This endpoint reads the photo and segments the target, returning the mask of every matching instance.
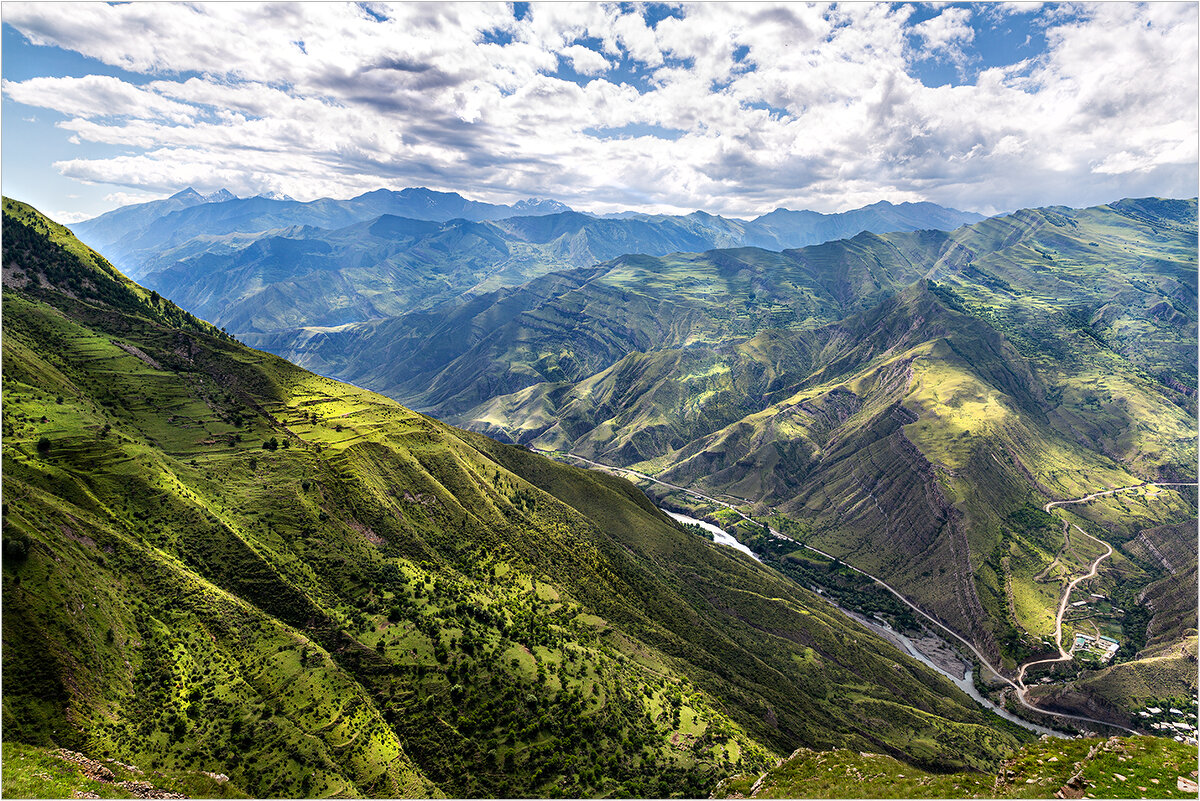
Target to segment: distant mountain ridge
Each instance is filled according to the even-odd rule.
[[[395,316],[474,292],[514,286],[556,270],[590,266],[631,252],[652,255],[752,246],[776,250],[806,246],[867,231],[879,233],[933,228],[947,231],[983,217],[927,203],[893,205],[883,201],[860,209],[834,214],[780,209],[750,221],[696,212],[684,216],[636,214],[602,217],[575,211],[557,201],[533,198],[506,207],[472,201],[457,194],[418,188],[395,191],[380,189],[349,200],[320,199],[306,203],[263,197],[202,196],[190,188],[162,201],[123,208],[72,227],[76,234],[107,254],[127,273],[189,309],[242,336],[308,326],[329,326]]]
[[[164,243],[182,241],[181,237],[254,232],[299,225],[336,228],[387,214],[444,222],[453,219],[480,221],[519,215],[537,215],[569,211],[569,207],[555,200],[529,198],[508,206],[469,200],[456,193],[440,192],[421,187],[399,190],[379,189],[345,200],[325,198],[300,203],[285,194],[273,192],[240,199],[224,188],[206,196],[189,187],[166,199],[122,207],[74,225],[71,229],[98,249],[113,253],[116,262],[138,274],[139,254],[164,247]]]

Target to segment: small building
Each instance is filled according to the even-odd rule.
[[[1182,715],[1184,711],[1171,707],[1168,711],[1172,714],[1178,715]]]
[[[1161,714],[1163,710],[1157,707],[1148,707],[1146,711],[1154,715]]]

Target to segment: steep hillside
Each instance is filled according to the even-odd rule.
[[[1034,209],[945,233],[871,235],[780,254],[750,249],[658,258],[627,256],[590,270],[564,273],[425,313],[334,332],[314,332],[288,355],[501,438],[651,472],[668,481],[757,502],[811,528],[817,545],[902,586],[918,601],[1011,665],[1046,648],[1061,578],[1088,562],[1054,525],[1021,510],[1143,480],[1195,480],[1196,202],[1140,199],[1085,210]],[[1195,503],[1169,489],[1142,510],[1081,511],[1119,544],[1143,528],[1186,519]],[[1117,562],[1110,569],[1132,571],[1139,588],[1160,577],[1161,566]]]
[[[221,772],[252,795],[700,795],[733,770],[757,770],[794,747],[873,749],[934,769],[986,769],[1029,735],[981,711],[958,689],[780,575],[675,525],[630,484],[445,426],[375,394],[313,375],[270,355],[247,349],[116,273],[105,261],[26,205],[4,201],[4,728],[6,741],[61,747],[154,770]]]

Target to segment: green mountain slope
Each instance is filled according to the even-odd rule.
[[[442,415],[461,415],[480,402],[543,382],[580,381],[631,353],[678,347],[713,346],[743,339],[773,328],[801,330],[825,325],[870,308],[925,273],[929,256],[946,248],[946,233],[922,230],[898,242],[871,234],[782,254],[752,248],[658,257],[631,255],[585,270],[549,275],[518,288],[465,299],[441,308],[335,331],[311,330],[296,338],[273,338],[263,343],[303,365],[365,385]]]
[[[754,770],[797,745],[879,750],[936,769],[987,768],[1029,735],[984,713],[952,685],[778,574],[679,528],[625,481],[569,467],[426,418],[375,394],[313,375],[275,357],[245,348],[119,275],[67,232],[20,203],[4,202],[4,728],[6,739],[118,759],[147,769],[219,771],[253,795],[697,795],[734,769]]]
[[[629,255],[593,269],[558,274],[441,309],[333,332],[313,332],[288,355],[503,439],[647,471],[669,482],[752,501],[807,528],[814,544],[884,578],[1008,665],[1047,652],[1059,590],[1069,575],[1095,557],[1063,536],[1057,524],[1028,513],[1048,502],[1142,481],[1193,481],[1196,458],[1196,201],[1142,199],[1088,209],[1030,209],[947,232],[871,235],[783,253],[744,249],[657,258]],[[1194,499],[1168,490],[1133,507],[1071,508],[1118,546],[1144,529],[1194,517]],[[1121,553],[1092,589],[1125,574],[1139,591],[1165,575],[1163,565]]]

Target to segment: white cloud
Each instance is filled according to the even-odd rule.
[[[113,204],[116,206],[121,206],[144,203],[164,199],[169,196],[164,193],[127,192],[119,191],[110,193],[105,196],[105,201]]]
[[[62,225],[70,225],[96,216],[86,212],[64,211],[52,211],[46,212],[46,216]]]
[[[913,26],[912,31],[922,40],[923,46],[920,58],[943,58],[960,65],[966,61],[967,56],[963,49],[974,39],[974,31],[969,23],[973,14],[969,8],[952,7],[944,10],[938,15]]]
[[[600,53],[581,45],[572,45],[561,50],[561,54],[572,61],[572,67],[578,74],[591,76],[602,74],[612,68],[612,63]]]
[[[36,77],[21,82],[3,81],[3,92],[17,102],[44,107],[65,114],[85,118],[106,117],[163,118],[176,123],[188,123],[195,117],[196,109],[189,105],[173,101],[110,76],[91,75],[80,78],[68,77]]]
[[[1191,4],[1109,4],[1036,10],[1049,43],[1045,53],[982,71],[971,85],[929,88],[915,77],[915,61],[931,57],[960,65],[973,58],[972,10],[952,7],[914,26],[911,7],[880,4],[811,5],[691,4],[651,26],[639,9],[607,4],[538,4],[519,22],[504,4],[407,4],[377,7],[388,19],[381,23],[354,4],[5,4],[5,20],[38,44],[53,44],[153,78],[142,86],[108,76],[42,77],[3,84],[8,98],[65,115],[59,124],[80,142],[79,156],[55,163],[67,177],[163,193],[191,184],[204,191],[226,186],[244,196],[272,188],[301,199],[355,194],[382,186],[426,185],[496,202],[537,194],[600,211],[632,206],[665,211],[707,210],[747,215],[782,205],[834,210],[877,200],[925,199],[987,211],[1050,203],[1087,204],[1133,193],[1193,194],[1197,179],[1197,9]],[[676,139],[595,134],[652,125],[675,132]],[[584,79],[579,84],[553,77],[565,62]],[[92,145],[119,146],[123,155],[98,155]]]

